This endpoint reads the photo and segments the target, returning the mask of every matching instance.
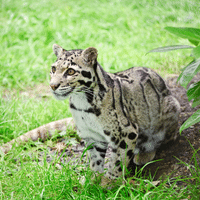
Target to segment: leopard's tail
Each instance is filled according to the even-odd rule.
[[[61,131],[65,131],[69,128],[73,129],[74,131],[75,127],[74,122],[72,118],[66,118],[61,120],[60,120],[49,123],[32,130],[14,139],[0,147],[0,151],[1,151],[5,154],[9,152],[12,148],[12,146],[14,143],[19,144],[21,144],[28,141],[29,140],[35,141],[39,139],[40,139],[43,141],[44,141],[48,138],[52,137],[55,133],[56,131],[61,132]]]

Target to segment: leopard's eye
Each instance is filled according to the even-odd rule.
[[[54,65],[52,68],[52,72],[55,73],[56,71],[56,67]]]
[[[75,70],[74,70],[70,68],[70,69],[67,70],[67,74],[70,75],[71,75],[75,74]]]

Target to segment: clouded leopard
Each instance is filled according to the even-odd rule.
[[[97,49],[90,47],[84,50],[66,50],[55,44],[52,49],[57,57],[57,61],[52,64],[50,75],[51,75],[50,86],[53,94],[57,99],[62,100],[69,98],[69,104],[74,121],[79,135],[85,142],[86,146],[90,147],[88,151],[90,155],[90,166],[92,170],[102,172],[104,171],[104,162],[105,154],[109,144],[112,148],[112,155],[106,175],[109,179],[114,179],[122,174],[122,166],[128,166],[129,162],[133,159],[134,163],[138,165],[144,164],[150,161],[154,158],[157,148],[163,143],[176,139],[177,135],[176,131],[177,127],[180,108],[178,101],[173,97],[165,82],[157,73],[150,69],[142,67],[134,67],[124,71],[112,74],[105,72],[97,60]]]
[[[28,132],[16,139],[11,141],[0,148],[5,154],[12,148],[12,144],[16,142],[26,141],[29,139],[36,140],[39,138],[44,139],[48,136],[53,134],[54,130],[65,130],[68,125],[75,123],[79,136],[84,140],[90,155],[90,166],[92,170],[102,172],[104,171],[104,159],[108,145],[112,147],[112,153],[106,174],[109,179],[114,179],[118,177],[122,174],[123,166],[128,166],[131,160],[138,165],[142,165],[154,159],[156,151],[161,144],[176,139],[177,135],[176,129],[177,129],[180,106],[178,102],[172,95],[165,82],[157,73],[150,69],[142,67],[134,67],[124,71],[112,74],[105,72],[101,66],[97,61],[97,51],[94,47],[90,47],[84,50],[66,50],[55,44],[52,49],[57,57],[56,62],[52,64],[50,74],[51,78],[50,83],[51,90],[53,94],[57,99],[62,100],[69,98],[69,104],[73,118],[68,118],[50,123]]]

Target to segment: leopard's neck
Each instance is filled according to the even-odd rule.
[[[84,110],[100,106],[101,103],[104,98],[106,98],[106,93],[109,89],[110,87],[114,87],[114,82],[112,78],[111,77],[112,75],[104,71],[100,65],[98,63],[95,68],[94,66],[94,72],[95,76],[93,78],[94,81],[91,88],[89,90],[88,88],[84,91],[79,92],[75,92],[70,95],[70,107],[72,108],[76,107],[75,108],[82,110]],[[86,82],[85,84],[87,85],[88,83]]]
[[[79,93],[74,93],[70,95],[70,108],[75,109],[82,110],[86,110],[92,107],[91,103],[88,102],[88,98],[85,92],[77,92]]]

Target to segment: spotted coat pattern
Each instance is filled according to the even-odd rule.
[[[57,57],[57,61],[52,64],[50,75],[51,79],[50,84],[52,92],[57,99],[63,100],[69,97],[69,106],[78,131],[79,136],[86,142],[90,156],[90,168],[95,171],[104,172],[104,159],[108,145],[112,147],[112,154],[106,176],[111,179],[118,177],[122,174],[123,168],[128,166],[131,160],[140,165],[144,164],[150,161],[154,158],[157,148],[163,143],[176,139],[176,131],[180,109],[178,101],[173,97],[164,80],[156,73],[150,69],[142,67],[136,67],[120,72],[113,74],[105,72],[101,66],[97,61],[97,50],[92,47],[82,50],[70,50],[68,51],[57,45],[53,45],[54,52]]]

